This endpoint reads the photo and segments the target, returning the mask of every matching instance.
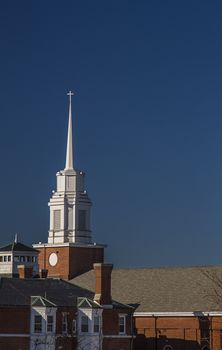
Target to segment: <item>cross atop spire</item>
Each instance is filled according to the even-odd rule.
[[[66,160],[65,170],[73,170],[73,147],[72,128],[72,97],[74,94],[74,93],[70,91],[66,94],[69,96],[69,115],[68,130],[67,141]]]
[[[69,96],[69,100],[71,104],[71,99],[73,95],[74,97],[74,93],[70,90],[67,94]]]

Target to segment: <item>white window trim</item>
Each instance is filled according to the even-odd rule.
[[[119,332],[120,335],[125,335],[126,333],[126,316],[128,315],[124,314],[120,314],[117,316],[119,316],[118,320],[119,324],[118,322]],[[120,318],[123,318],[124,320],[124,332],[120,332]]]
[[[43,318],[41,314],[36,314],[34,315],[33,326],[33,333],[36,334],[42,334],[43,332]],[[37,333],[35,327],[37,323],[35,322],[36,317],[41,317],[41,327],[41,331],[37,331]],[[40,322],[38,323],[39,325],[40,323]]]
[[[47,315],[46,317],[47,317],[46,327],[46,331],[49,335],[50,334],[54,333],[54,316],[52,315]],[[48,324],[52,325],[52,329],[50,332],[48,329]],[[49,323],[48,321],[48,317],[52,317],[52,323]]]
[[[101,329],[101,317],[98,315],[93,315],[93,333],[95,334],[99,334]],[[96,319],[94,318],[98,318],[99,323],[98,321],[98,323],[99,329],[96,333],[94,329],[95,324],[94,320]]]
[[[86,334],[90,332],[90,320],[88,315],[83,314],[82,316],[81,314],[80,323],[80,328],[81,334]],[[88,331],[82,331],[82,321],[83,317],[87,318],[88,322]]]

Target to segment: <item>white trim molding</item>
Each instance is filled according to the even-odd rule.
[[[133,335],[126,335],[122,334],[124,335],[118,334],[120,335],[103,335],[103,338],[134,338],[137,336]]]
[[[48,243],[40,243],[40,242],[37,244],[32,244],[33,248],[38,248],[57,247],[76,247],[93,248],[106,248],[106,245],[94,243],[87,244],[75,243],[52,243],[54,244]]]
[[[222,316],[222,311],[207,311],[209,312],[203,311],[194,311],[190,312],[134,312],[133,316],[136,317],[177,317],[192,317],[211,316]]]

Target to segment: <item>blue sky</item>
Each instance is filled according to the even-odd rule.
[[[80,1],[13,1],[0,3],[0,43],[1,47],[0,64],[0,117],[1,199],[0,203],[1,219],[0,239],[2,244],[11,241],[17,231],[21,240],[29,244],[47,240],[49,213],[47,205],[51,192],[55,187],[55,173],[64,168],[68,111],[67,91],[71,89],[77,92],[73,102],[75,162],[77,167],[86,172],[87,189],[93,202],[92,222],[94,240],[108,245],[106,258],[117,266],[157,266],[211,264],[221,264],[222,222],[222,121],[222,1],[148,1],[144,0]]]

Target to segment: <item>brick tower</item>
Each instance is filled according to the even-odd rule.
[[[67,142],[66,158],[65,169],[57,172],[57,190],[52,195],[49,202],[50,212],[50,224],[48,238],[48,243],[44,243],[34,244],[33,247],[39,251],[39,265],[40,269],[48,269],[48,276],[70,279],[93,268],[93,264],[103,262],[104,252],[104,246],[92,242],[90,224],[90,212],[92,204],[84,187],[84,178],[85,174],[81,171],[75,169],[73,158],[72,116],[72,108],[71,99],[73,94],[70,90],[69,94],[69,116]]]

